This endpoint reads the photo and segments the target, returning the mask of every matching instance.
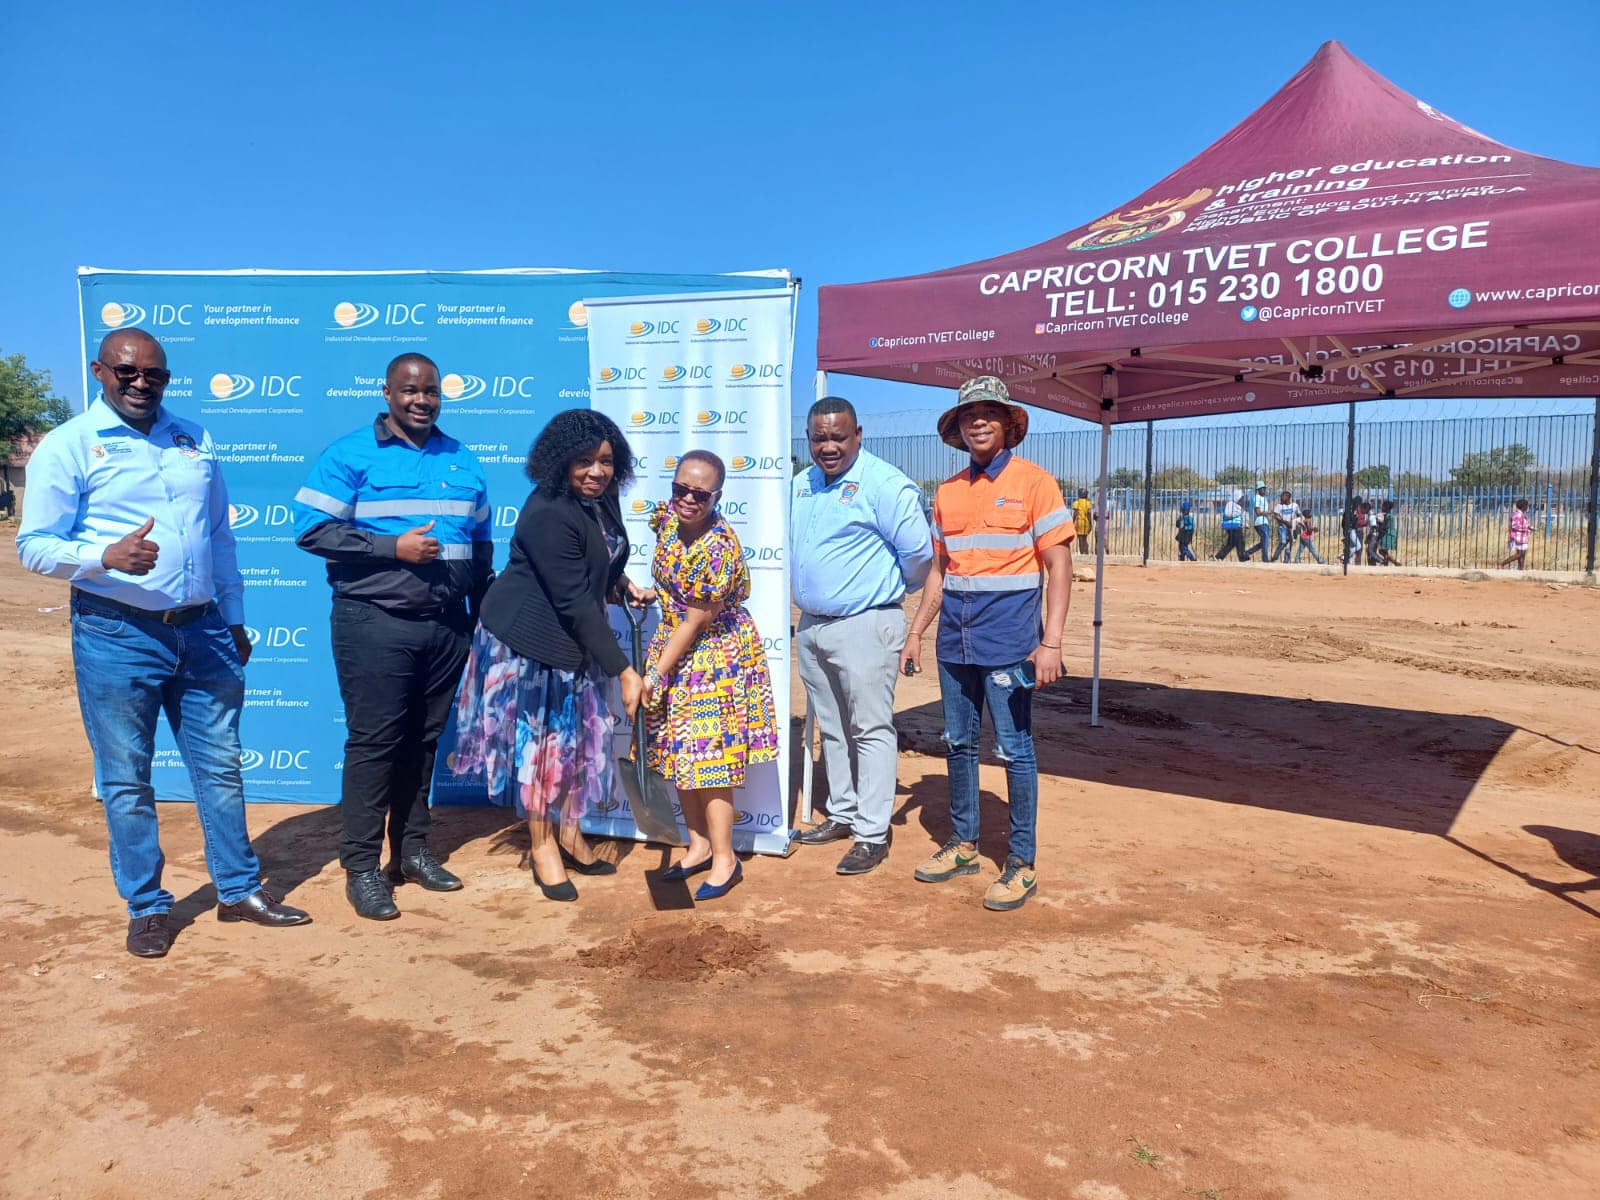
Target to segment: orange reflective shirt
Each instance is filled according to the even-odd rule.
[[[933,507],[933,539],[944,576],[937,654],[942,661],[999,667],[1019,662],[1037,647],[1041,635],[1043,554],[1051,547],[1070,543],[1075,535],[1072,514],[1054,477],[1035,464],[1004,451],[984,468],[970,466],[939,485]]]

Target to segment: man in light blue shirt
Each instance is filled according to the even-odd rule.
[[[854,843],[837,867],[839,875],[863,874],[875,868],[887,856],[898,752],[892,704],[906,624],[902,603],[906,592],[921,587],[933,560],[932,542],[919,487],[899,470],[861,448],[862,430],[849,401],[828,396],[814,403],[808,415],[807,434],[814,465],[794,478],[789,546],[793,600],[802,613],[795,641],[796,662],[820,733],[829,783],[828,820],[798,836],[801,843],[814,846],[853,837]]]
[[[208,865],[219,898],[218,919],[279,926],[307,923],[310,917],[264,892],[245,822],[238,727],[244,696],[244,666],[250,654],[226,490],[207,430],[166,410],[161,402],[170,375],[160,343],[140,329],[123,329],[107,335],[91,368],[104,396],[43,439],[30,459],[23,520],[17,539],[19,558],[26,569],[71,582],[72,651],[82,716],[94,759],[96,789],[106,816],[113,877],[130,914],[127,950],[138,957],[162,957],[174,939],[168,916],[175,897],[161,886],[162,865],[151,771],[157,715],[164,710],[193,783]]]

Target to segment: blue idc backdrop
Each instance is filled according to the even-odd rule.
[[[303,484],[340,504],[348,499],[331,480],[320,489],[306,479],[323,450],[360,427],[369,441],[388,362],[402,352],[419,351],[437,362],[441,375],[440,426],[480,463],[492,510],[482,525],[483,500],[452,487],[448,472],[431,480],[439,497],[428,509],[351,511],[351,526],[381,540],[434,519],[433,535],[450,547],[466,546],[490,532],[504,545],[529,489],[522,471],[532,440],[555,411],[590,406],[586,298],[786,287],[786,276],[651,275],[598,272],[295,274],[254,273],[170,274],[85,271],[80,277],[86,364],[108,331],[138,327],[161,339],[174,377],[165,394],[165,408],[209,430],[216,464],[226,475],[248,633],[254,645],[241,724],[245,788],[250,801],[337,803],[345,735],[343,711],[327,640],[330,597],[323,562],[295,546],[295,499]],[[190,783],[163,726],[152,774],[159,799],[189,799]],[[435,802],[482,803],[482,781],[451,779],[447,765],[454,734],[448,730],[440,746]]]

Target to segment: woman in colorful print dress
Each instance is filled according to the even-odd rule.
[[[632,478],[632,451],[613,421],[589,410],[572,410],[556,415],[536,439],[526,469],[536,486],[523,507],[512,538],[510,562],[487,593],[457,703],[458,747],[451,764],[456,774],[483,774],[492,803],[514,807],[527,819],[532,841],[531,864],[536,884],[548,899],[571,901],[578,897],[565,867],[583,874],[613,874],[615,865],[595,858],[576,825],[586,810],[611,796],[615,773],[606,692],[610,678],[618,678],[624,707],[631,718],[642,696],[643,680],[629,665],[608,625],[606,600],[644,606],[655,598],[622,575],[629,553],[618,496]]]
[[[686,853],[665,877],[681,880],[703,872],[708,876],[695,893],[696,900],[715,899],[730,890],[742,877],[742,868],[732,848],[733,790],[744,785],[747,765],[776,760],[778,740],[771,679],[758,630],[743,603],[750,595],[750,580],[739,538],[716,507],[726,473],[721,459],[708,451],[692,450],[681,456],[672,487],[673,501],[659,505],[650,522],[658,537],[652,568],[663,616],[650,645],[644,690],[650,766],[676,785],[691,841]]]

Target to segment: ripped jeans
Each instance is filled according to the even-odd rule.
[[[1016,664],[996,668],[939,661],[939,669],[953,832],[963,841],[977,843],[979,834],[978,744],[982,712],[987,705],[996,737],[996,755],[1006,768],[1010,822],[1009,853],[1030,865],[1035,863],[1038,778],[1031,724],[1032,690],[1019,683]]]

